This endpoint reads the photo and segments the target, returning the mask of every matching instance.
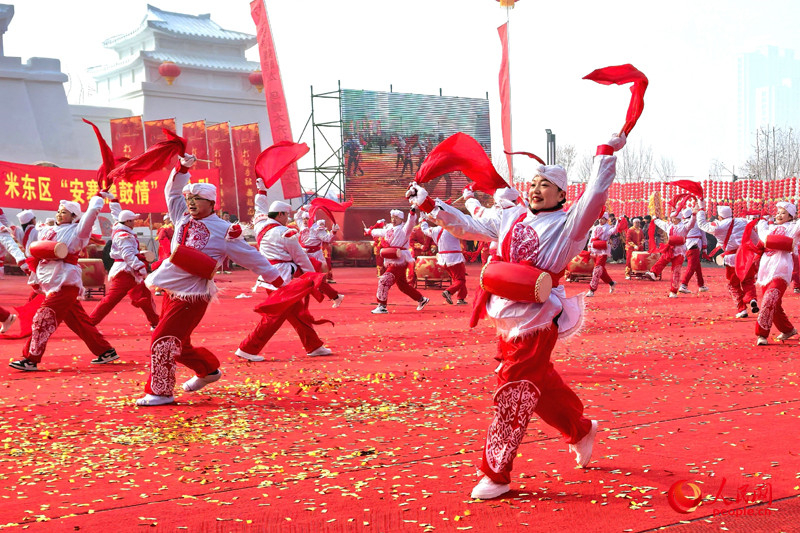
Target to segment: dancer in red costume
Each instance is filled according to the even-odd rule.
[[[158,260],[152,264],[152,269],[157,269],[163,260],[169,257],[171,248],[171,243],[174,233],[174,227],[168,214],[164,216],[162,225],[159,229],[156,238],[159,246],[158,253]]]
[[[339,226],[334,224],[332,232],[328,232],[323,219],[309,222],[309,216],[306,210],[296,212],[295,221],[299,230],[298,239],[299,243],[310,259],[315,271],[323,273],[323,265],[327,265],[328,261],[324,254],[322,247],[333,241],[333,233],[339,230]],[[332,307],[336,308],[340,306],[345,297],[329,285],[328,281],[324,281],[320,288],[321,293],[332,301]]]
[[[592,297],[597,289],[601,280],[609,285],[609,292],[613,293],[616,283],[611,278],[606,269],[606,262],[609,255],[608,241],[612,236],[621,231],[624,221],[622,220],[616,225],[609,224],[609,217],[608,213],[604,213],[597,223],[590,231],[589,244],[588,251],[594,259],[595,263],[589,289],[584,296]]]
[[[222,374],[219,361],[209,349],[192,346],[190,336],[202,319],[210,301],[214,299],[218,290],[213,280],[214,273],[225,257],[273,282],[281,284],[280,274],[272,265],[241,237],[241,227],[224,221],[214,213],[217,188],[207,183],[190,183],[189,168],[196,162],[196,157],[186,154],[179,162],[167,181],[165,191],[170,218],[177,223],[172,243],[172,255],[145,279],[149,287],[158,286],[165,293],[159,322],[151,337],[151,361],[150,374],[145,386],[145,396],[135,401],[139,406],[152,406],[174,403],[173,393],[176,377],[176,362],[185,365],[195,372],[195,376],[183,383],[183,391],[194,392],[219,379]]]
[[[683,274],[678,291],[681,293],[692,294],[687,285],[692,277],[695,276],[698,284],[698,292],[706,292],[710,290],[705,284],[703,276],[701,261],[701,256],[707,249],[706,233],[696,225],[690,229],[686,237],[686,255],[687,267]]]
[[[678,296],[679,283],[683,261],[686,251],[686,237],[690,229],[694,227],[696,220],[691,208],[687,208],[681,212],[676,210],[670,216],[670,223],[655,218],[651,221],[668,235],[668,241],[659,250],[662,255],[647,274],[654,282],[660,275],[667,264],[671,264],[671,281],[669,297],[674,298]]]
[[[258,190],[255,200],[256,215],[254,219],[254,226],[257,236],[257,247],[260,254],[274,266],[281,276],[279,285],[260,279],[261,284],[271,293],[281,285],[291,281],[298,269],[308,273],[316,271],[298,240],[296,230],[286,227],[292,207],[287,203],[280,201],[268,203],[266,189],[259,177],[257,182]],[[258,355],[286,320],[294,328],[308,356],[325,356],[333,353],[324,344],[309,321],[307,309],[308,301],[301,300],[287,307],[279,315],[264,315],[256,326],[240,344],[235,354],[250,361],[263,361],[265,357]]]
[[[37,243],[31,244],[32,255],[38,255],[33,250],[41,240],[52,246],[61,243],[66,247],[67,255],[60,258],[55,255],[42,255],[31,261],[33,271],[28,283],[45,293],[45,299],[33,318],[32,333],[23,350],[23,359],[9,363],[12,368],[25,371],[35,371],[44,354],[48,341],[62,321],[82,339],[95,357],[91,362],[95,364],[103,364],[119,359],[116,352],[91,322],[78,299],[83,290],[81,270],[78,264],[78,255],[88,243],[93,225],[104,203],[103,197],[96,196],[89,199],[87,211],[82,215],[79,203],[61,200],[56,219],[57,225],[41,230]]]
[[[751,312],[755,314],[759,312],[755,286],[755,272],[758,267],[754,264],[750,269],[745,278],[740,280],[737,275],[735,266],[736,254],[741,244],[745,229],[747,225],[747,219],[732,217],[732,210],[729,206],[717,205],[718,221],[708,222],[703,201],[699,202],[696,209],[697,225],[700,229],[715,236],[723,252],[723,258],[729,293],[733,299],[737,309],[736,318],[748,318],[748,304]]]
[[[630,279],[632,268],[632,264],[633,252],[638,251],[642,251],[644,248],[644,233],[642,230],[641,219],[635,217],[632,222],[633,226],[626,231],[626,243],[625,247],[626,251],[626,261],[625,278]]]
[[[158,323],[159,317],[153,296],[144,283],[148,268],[140,249],[140,244],[133,230],[135,222],[139,215],[129,210],[122,210],[118,200],[110,193],[101,193],[109,199],[112,215],[116,221],[112,229],[112,244],[109,256],[115,261],[108,275],[108,287],[105,295],[89,316],[95,326],[102,321],[127,294],[130,298],[132,305],[143,310],[152,330]]]
[[[782,307],[782,298],[791,280],[793,266],[792,255],[795,240],[800,236],[800,223],[797,219],[797,207],[789,202],[777,202],[776,207],[775,223],[771,224],[764,220],[759,221],[756,227],[759,240],[764,244],[765,250],[761,258],[758,270],[757,284],[762,290],[761,306],[756,325],[757,345],[767,345],[769,332],[773,325],[781,332],[775,338],[780,341],[784,341],[798,334]]]
[[[511,208],[495,211],[495,215],[476,220],[438,200],[432,201],[423,187],[413,182],[407,194],[411,202],[430,214],[436,222],[459,238],[498,242],[499,256],[490,261],[485,268],[481,283],[486,285],[490,267],[498,266],[501,272],[491,276],[495,294],[485,293],[477,300],[475,310],[493,319],[499,336],[497,376],[498,384],[494,397],[495,416],[488,430],[480,469],[483,477],[472,492],[472,497],[486,499],[497,497],[508,491],[513,463],[530,419],[534,413],[561,432],[575,454],[579,466],[589,465],[598,423],[583,416],[583,404],[554,368],[550,357],[558,339],[572,335],[580,328],[583,312],[583,294],[569,299],[560,280],[567,263],[586,246],[589,230],[604,206],[615,175],[616,157],[612,154],[624,146],[626,138],[614,136],[607,145],[599,146],[591,178],[583,195],[565,212],[567,177],[562,166],[539,166],[529,192],[529,208],[521,204]],[[515,301],[517,290],[509,290],[506,267],[525,270],[526,274],[515,276],[514,282],[527,283],[535,290],[541,275],[549,273],[553,280],[553,288],[549,295],[542,295],[542,303]]]
[[[445,268],[451,277],[451,285],[441,293],[443,297],[452,306],[454,295],[457,299],[456,305],[467,305],[466,297],[468,293],[466,282],[466,266],[464,256],[461,249],[461,241],[445,229],[437,226],[431,228],[425,220],[421,224],[421,231],[434,242],[437,248],[437,263]]]
[[[384,259],[385,271],[378,280],[377,298],[378,306],[370,312],[374,314],[388,314],[387,306],[389,289],[395,284],[406,295],[417,302],[417,311],[421,310],[428,304],[429,300],[407,282],[406,273],[409,263],[414,262],[409,250],[409,238],[417,217],[414,211],[410,212],[407,220],[403,223],[404,213],[399,210],[390,210],[390,217],[391,223],[382,228],[368,229],[364,232],[373,238],[377,237],[382,239],[381,254]]]

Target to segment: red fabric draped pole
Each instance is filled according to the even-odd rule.
[[[640,71],[630,64],[605,67],[594,71],[583,78],[605,85],[615,84],[620,85],[628,83],[632,83],[631,90],[632,95],[626,115],[626,121],[621,131],[624,135],[629,135],[642,113],[644,105],[644,95],[649,82],[646,76]]]
[[[509,49],[508,36],[508,23],[499,26],[498,31],[502,47],[502,56],[499,74],[499,90],[501,105],[501,126],[504,150],[506,154],[507,162],[509,173],[509,180],[513,183],[512,146],[511,94],[510,81]]]

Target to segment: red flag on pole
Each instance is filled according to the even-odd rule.
[[[499,90],[501,105],[501,126],[504,150],[506,154],[507,163],[509,172],[509,180],[513,182],[512,149],[511,93],[510,82],[509,48],[508,39],[508,23],[499,26],[498,30],[502,46],[502,56],[499,74]]]
[[[142,118],[141,116],[128,117],[110,120],[111,134],[111,144],[115,158],[132,158],[144,152],[145,148]]]
[[[234,160],[239,211],[239,218],[248,223],[255,214],[255,187],[254,162],[261,151],[258,123],[253,123],[230,127],[233,146]]]
[[[182,124],[182,133],[187,142],[186,149],[187,153],[191,154],[198,158],[194,168],[208,169],[210,164],[199,159],[209,159],[207,138],[205,120],[200,120]]]
[[[219,186],[220,209],[233,213],[239,213],[239,209],[235,179],[235,171],[229,123],[224,122],[206,127],[206,129],[210,158],[213,162],[211,167],[219,169],[220,188]]]
[[[144,130],[146,146],[148,148],[162,141],[168,140],[167,136],[164,134],[164,130],[176,131],[175,118],[147,121],[144,122]]]

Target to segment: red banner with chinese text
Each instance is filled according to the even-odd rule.
[[[282,141],[293,141],[288,113],[288,109],[282,84],[276,52],[269,24],[268,16],[264,4],[264,0],[252,0],[251,5],[251,14],[257,28],[257,38],[264,89],[272,139],[272,144]],[[280,180],[285,198],[295,198],[300,197],[302,193],[297,165],[293,164],[286,171]]]
[[[144,121],[144,128],[146,147],[148,148],[159,142],[168,140],[167,136],[162,131],[164,128],[171,131],[176,132],[176,126],[174,117],[168,119],[164,119],[148,121]]]
[[[193,155],[199,159],[192,168],[205,169],[209,169],[209,163],[200,160],[204,159],[209,160],[205,120],[194,121],[182,124],[182,136],[187,140],[186,152]]]
[[[237,181],[238,204],[240,209],[240,219],[249,222],[255,214],[255,180],[254,167],[255,161],[261,151],[259,128],[257,123],[234,126],[231,129],[233,144],[234,159]]]
[[[0,206],[10,208],[57,211],[59,200],[77,201],[85,208],[87,201],[98,192],[97,173],[96,169],[82,170],[19,164],[0,161]],[[164,188],[169,175],[169,171],[160,171],[152,174],[145,180],[135,183],[121,182],[112,186],[110,191],[118,197],[123,208],[139,213],[161,213],[166,212]],[[206,182],[219,186],[219,172],[215,169],[208,170],[192,169],[192,182]],[[106,205],[103,211],[109,211]]]
[[[143,125],[141,116],[135,116],[110,120],[112,152],[115,158],[132,158],[144,152],[145,146]]]
[[[206,127],[209,155],[209,159],[213,161],[212,168],[218,169],[220,185],[218,189],[219,204],[217,207],[222,210],[239,215],[232,147],[230,133],[230,128],[227,122]]]

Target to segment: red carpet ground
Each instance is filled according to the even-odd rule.
[[[258,318],[250,311],[259,298],[234,299],[240,293],[248,294],[253,278],[246,271],[218,277],[224,292],[192,339],[216,352],[223,363],[224,379],[196,394],[177,392],[177,405],[137,409],[132,401],[141,395],[148,362],[149,329],[142,313],[124,301],[100,326],[122,357],[109,365],[92,365],[86,347],[63,325],[52,338],[39,372],[23,374],[4,365],[19,356],[23,340],[0,340],[2,387],[0,398],[0,528],[52,531],[370,531],[797,531],[800,514],[800,482],[798,340],[755,348],[754,318],[734,320],[721,269],[705,267],[711,292],[667,299],[667,282],[625,281],[619,264],[609,268],[619,285],[613,295],[603,285],[589,304],[583,334],[557,346],[554,362],[585,403],[587,415],[601,422],[590,469],[579,470],[556,432],[534,418],[515,464],[512,494],[484,503],[469,497],[491,413],[495,342],[488,323],[467,331],[469,308],[445,305],[438,289],[423,290],[433,301],[422,311],[393,288],[388,315],[374,316],[375,269],[337,269],[337,289],[347,295],[341,308],[333,311],[328,301],[313,305],[315,316],[333,319],[337,325],[318,328],[334,356],[309,359],[288,325],[265,349],[266,362],[249,364],[231,353]],[[703,504],[689,513],[677,513],[667,500],[670,487],[684,479],[702,494]],[[20,277],[0,279],[1,305],[20,305],[29,293]],[[790,317],[800,324],[800,296],[788,293],[784,301]],[[586,283],[569,283],[568,294],[586,290]],[[468,281],[473,290],[479,272],[473,264]],[[191,374],[180,367],[179,384]]]

